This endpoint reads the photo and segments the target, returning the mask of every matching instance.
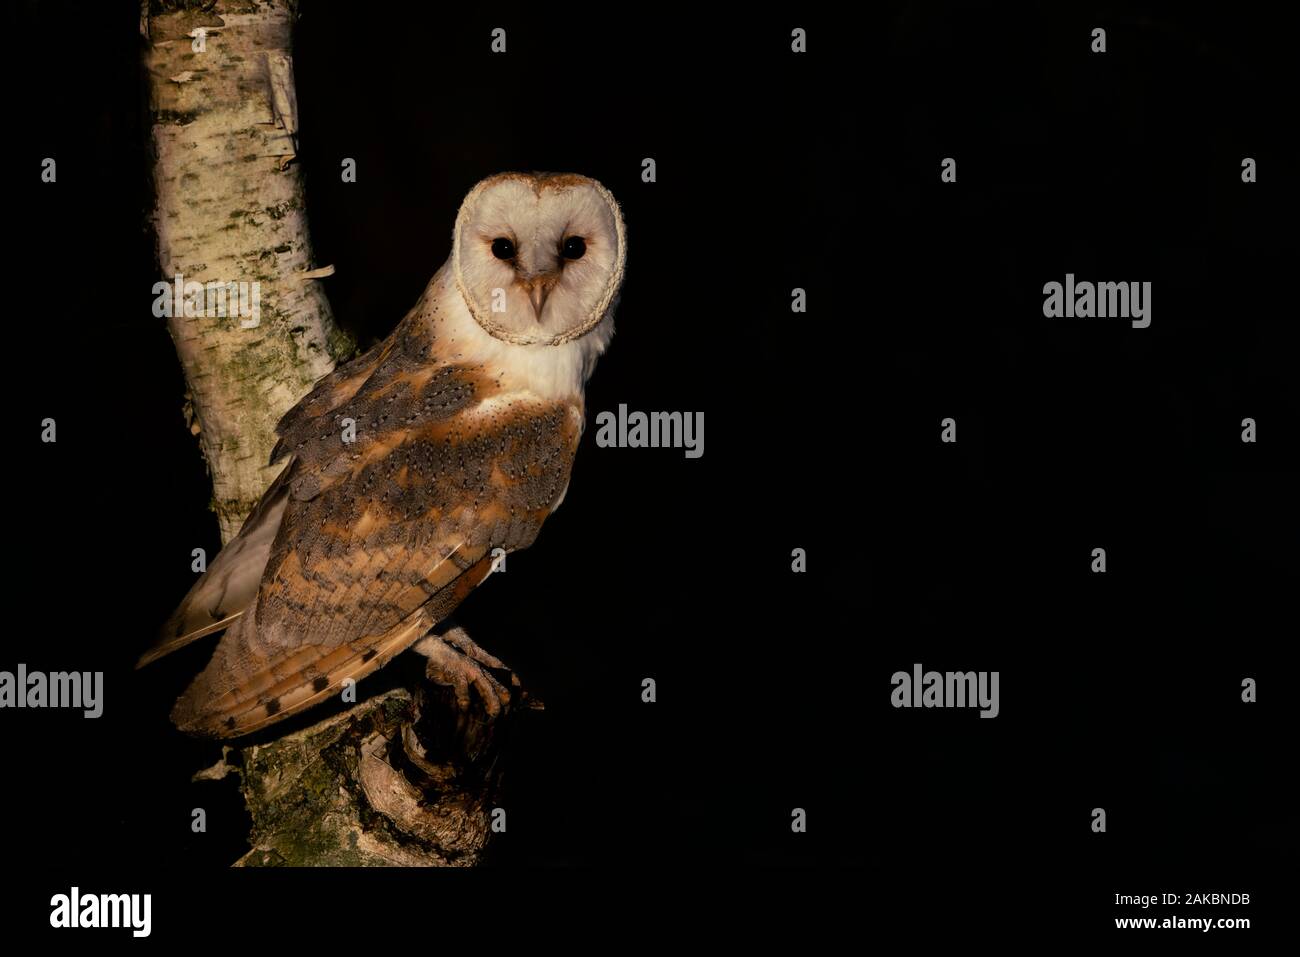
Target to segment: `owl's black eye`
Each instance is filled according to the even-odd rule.
[[[511,240],[504,237],[493,239],[492,246],[492,252],[495,257],[502,260],[508,260],[514,258],[516,254],[515,246]]]
[[[576,260],[582,258],[586,251],[586,247],[585,242],[582,237],[576,236],[570,236],[563,242],[562,253],[565,259]]]

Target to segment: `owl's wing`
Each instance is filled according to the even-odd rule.
[[[136,668],[140,668],[204,636],[227,627],[241,615],[254,600],[275,537],[280,526],[288,495],[286,469],[273,482],[236,537],[219,552],[202,576],[198,579],[162,628],[156,641],[137,661]]]
[[[230,626],[255,600],[272,547],[281,525],[289,492],[288,481],[294,471],[291,465],[280,472],[237,534],[218,554],[160,630],[157,640],[137,661],[138,669],[202,637]],[[341,366],[325,377],[283,417],[277,427],[278,435],[292,434],[307,422],[334,410],[353,397],[391,351],[387,343]],[[279,460],[282,450],[278,447],[271,461]]]
[[[171,718],[183,731],[232,738],[267,726],[337,694],[346,679],[360,680],[419,639],[489,574],[494,549],[514,550],[529,545],[567,484],[581,429],[581,410],[572,405],[501,393],[479,401],[492,387],[475,370],[427,364],[383,362],[351,398],[327,415],[303,418],[286,429],[280,451],[294,456],[286,470],[287,502],[254,605],[225,632],[209,664],[177,702]],[[356,442],[342,442],[339,425],[347,417],[355,422]]]
[[[231,737],[255,731],[336,695],[348,678],[359,681],[423,636],[441,617],[445,617],[489,573],[491,558],[489,548],[441,536],[422,543],[414,529],[408,529],[407,541],[375,546],[360,535],[338,539],[337,553],[312,560],[302,557],[305,550],[291,545],[265,579],[256,604],[224,634],[206,668],[177,702],[171,718],[184,731],[211,736]]]

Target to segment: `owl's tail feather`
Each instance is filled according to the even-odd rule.
[[[138,660],[135,668],[140,668],[204,636],[223,629],[239,618],[254,600],[288,500],[288,473],[294,469],[292,461],[269,488],[236,537],[220,551],[204,573],[195,583],[161,630],[158,639]]]
[[[494,557],[488,553],[403,619],[377,635],[363,636],[331,648],[312,643],[289,649],[270,648],[258,637],[257,607],[252,607],[220,640],[206,669],[192,683],[177,701],[171,713],[172,722],[184,732],[206,737],[231,738],[255,732],[337,695],[347,679],[357,683],[417,641],[461,603],[491,572]]]

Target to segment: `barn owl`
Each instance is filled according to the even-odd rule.
[[[584,420],[584,385],[610,341],[625,261],[625,226],[615,198],[596,181],[579,175],[505,173],[482,181],[466,196],[455,222],[450,256],[387,340],[328,375],[280,421],[271,462],[288,461],[239,532],[195,583],[137,668],[205,635],[225,629],[209,663],[177,701],[170,717],[185,732],[224,739],[256,731],[339,694],[346,679],[360,680],[427,636],[489,574],[495,554],[526,548],[565,495]],[[462,635],[447,640],[468,658],[499,665]],[[426,653],[457,656],[445,644]]]

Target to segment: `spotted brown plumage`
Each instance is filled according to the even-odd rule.
[[[583,425],[582,386],[612,333],[611,279],[565,291],[564,309],[588,300],[603,311],[595,325],[580,309],[571,317],[545,312],[548,341],[531,345],[501,340],[473,316],[459,290],[463,282],[450,262],[434,277],[422,299],[383,343],[327,376],[281,420],[273,460],[287,463],[247,523],[186,597],[141,665],[210,632],[226,628],[209,663],[176,703],[171,718],[183,731],[226,738],[259,730],[339,693],[346,679],[360,680],[424,636],[489,575],[496,548],[509,552],[529,546],[565,494]],[[509,228],[517,236],[537,235],[540,227],[528,217],[582,222],[583,209],[552,211],[553,193],[584,189],[589,180],[554,178],[527,195],[477,187],[494,205],[485,232]],[[548,265],[547,253],[520,242],[528,263],[527,289],[537,301],[535,277]],[[603,221],[588,215],[592,243],[618,244],[616,262],[621,277],[621,226],[605,235]],[[566,338],[565,326],[593,330]],[[564,279],[558,273],[545,281],[558,288]]]
[[[447,616],[488,573],[494,547],[512,551],[531,544],[568,479],[579,435],[569,405],[507,396],[500,411],[484,415],[484,401],[503,398],[502,390],[480,370],[460,365],[428,366],[432,343],[414,312],[396,332],[361,382],[346,367],[339,378],[325,381],[286,418],[276,455],[291,457],[282,482],[288,500],[266,564],[255,607],[228,629],[210,663],[177,703],[172,717],[183,730],[225,736],[250,732],[301,710],[339,691],[345,678],[357,680],[377,669]],[[356,422],[356,442],[342,442],[342,420]]]

